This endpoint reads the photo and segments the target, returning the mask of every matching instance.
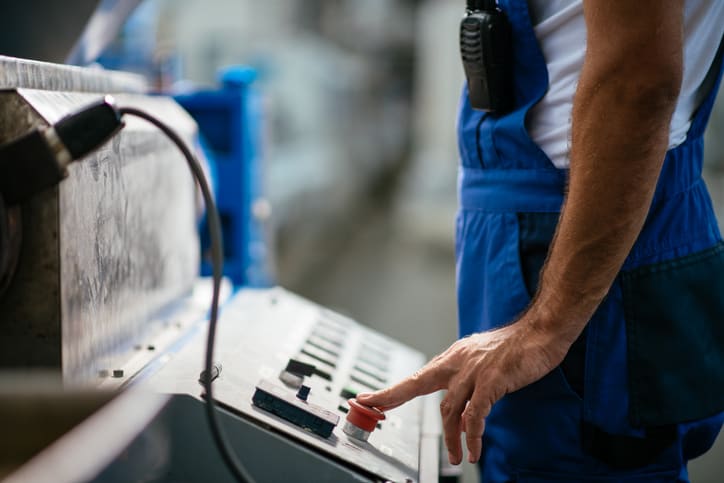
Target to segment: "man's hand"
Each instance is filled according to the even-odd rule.
[[[440,405],[444,429],[444,438],[451,464],[458,464],[462,461],[461,432],[465,432],[470,462],[475,464],[480,459],[485,421],[494,403],[504,396],[542,378],[561,362],[570,345],[545,331],[539,330],[530,312],[509,326],[492,331],[476,334],[459,340],[410,377],[391,387],[374,393],[358,394],[357,399],[360,403],[386,410],[394,408],[416,397],[447,388],[447,393]]]

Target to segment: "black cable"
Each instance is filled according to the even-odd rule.
[[[118,110],[123,115],[127,114],[141,118],[154,125],[160,130],[177,146],[184,156],[191,171],[202,192],[208,214],[208,224],[210,237],[213,279],[212,299],[209,322],[204,369],[205,374],[211,374],[213,369],[213,355],[218,313],[219,297],[223,266],[223,255],[221,225],[217,209],[201,165],[187,145],[176,132],[160,120],[144,111],[130,107],[122,107]],[[210,431],[225,464],[237,481],[244,483],[254,483],[253,479],[237,458],[220,426],[217,416],[212,390],[212,377],[204,377],[203,381],[206,397],[206,413]]]
[[[104,144],[123,127],[120,114],[115,105],[112,97],[106,96],[64,117],[51,126],[36,126],[20,136],[0,145],[0,193],[6,206],[10,207],[21,204],[41,192],[59,184],[68,174],[67,168],[69,164],[84,157]]]

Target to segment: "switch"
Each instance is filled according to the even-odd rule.
[[[307,343],[300,352],[305,355],[312,358],[319,362],[323,363],[333,368],[336,368],[337,357],[335,357],[328,353],[326,353],[313,346]]]
[[[266,380],[261,380],[257,386],[252,399],[253,404],[259,408],[275,415],[305,430],[324,438],[330,438],[334,427],[339,423],[339,415],[321,407],[298,398],[287,390],[277,386]]]
[[[303,376],[300,376],[296,374],[284,370],[279,373],[279,379],[286,385],[292,388],[299,388],[303,385],[304,380]]]
[[[340,392],[340,396],[344,399],[352,399],[357,397],[358,391],[355,389],[348,386],[343,388]]]
[[[286,367],[279,375],[279,379],[286,385],[293,388],[299,388],[304,383],[304,378],[315,373],[315,365],[299,361],[292,358],[288,362]]]
[[[318,367],[315,367],[315,369],[314,374],[326,380],[331,381],[332,379],[332,374]]]
[[[328,354],[332,357],[337,358],[339,357],[339,347],[336,346],[320,338],[316,337],[313,335],[308,338],[306,343],[310,346],[314,347]]]
[[[389,359],[381,357],[381,355],[377,353],[371,352],[363,346],[360,350],[357,355],[357,360],[375,368],[384,374],[388,371],[388,367]]]
[[[313,336],[341,348],[344,344],[344,339],[325,331],[321,331],[321,330],[317,328],[312,332],[312,336]]]
[[[314,370],[313,374],[318,376],[329,381],[333,379],[332,375],[334,368],[323,363],[317,359],[308,356],[300,352],[295,359],[301,362],[306,363],[314,367]]]
[[[378,381],[384,385],[387,381],[386,377],[378,372],[378,371],[369,365],[361,361],[358,361],[353,368],[357,372],[374,379]]]
[[[303,385],[299,388],[299,389],[296,395],[297,398],[304,401],[307,401],[311,388],[309,386]]]
[[[315,366],[312,364],[305,363],[292,358],[288,362],[285,371],[289,372],[293,374],[298,375],[303,377],[312,375],[315,370]]]
[[[347,415],[345,424],[343,428],[344,433],[353,438],[363,441],[367,441],[370,435],[377,426],[379,422],[385,419],[384,413],[377,408],[363,405],[356,401],[356,399],[348,399],[350,409]]]
[[[357,373],[350,374],[350,380],[355,383],[367,388],[373,392],[378,391],[382,388],[379,385],[370,381],[366,378]]]

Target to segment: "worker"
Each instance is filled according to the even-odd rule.
[[[724,403],[724,246],[702,175],[703,135],[722,74],[722,35],[724,31],[724,2],[707,0],[499,0],[496,7],[506,14],[511,30],[513,101],[507,111],[488,113],[474,109],[464,88],[458,122],[460,168],[456,250],[459,330],[462,338],[412,376],[387,389],[357,396],[360,403],[388,410],[418,396],[446,388],[440,409],[450,463],[459,464],[463,457],[462,432],[470,462],[479,462],[482,481],[688,481],[686,462],[708,450],[722,426]]]

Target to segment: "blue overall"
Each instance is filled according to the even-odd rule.
[[[498,401],[487,419],[480,468],[483,482],[603,481],[688,481],[686,462],[710,448],[722,424],[724,405],[724,247],[707,190],[701,177],[703,146],[702,138],[723,71],[716,61],[708,77],[712,89],[696,112],[685,142],[667,153],[650,211],[641,233],[608,294],[563,364],[542,379]],[[461,101],[458,128],[461,163],[459,182],[460,208],[456,224],[456,253],[460,336],[491,329],[512,322],[527,307],[562,204],[567,171],[556,169],[542,150],[530,139],[525,126],[526,113],[546,93],[548,82],[546,65],[532,27],[525,0],[500,0],[498,4],[512,22],[515,100],[512,112],[497,117],[471,109],[466,88]]]

